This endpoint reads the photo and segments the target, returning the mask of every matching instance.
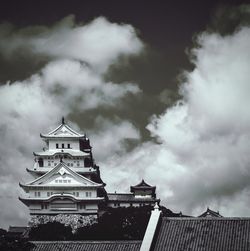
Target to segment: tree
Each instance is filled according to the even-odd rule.
[[[66,226],[58,222],[48,222],[50,223],[42,224],[38,225],[37,227],[33,227],[30,232],[29,236],[30,240],[45,240],[49,241],[62,240],[71,240],[73,237],[72,230],[70,226]]]

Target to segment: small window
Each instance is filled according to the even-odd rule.
[[[67,183],[67,180],[63,180],[63,183]]]
[[[91,197],[91,192],[86,192],[86,197]]]
[[[68,148],[70,148],[70,144],[68,144]]]
[[[62,183],[62,180],[59,180],[59,183]]]
[[[71,183],[71,180],[68,180],[68,183]]]
[[[62,148],[64,148],[64,143],[62,143]]]
[[[70,163],[67,163],[67,166],[70,166]]]
[[[56,148],[59,148],[59,146],[57,142],[56,144]]]
[[[50,160],[48,163],[48,166],[51,166]]]
[[[55,180],[55,183],[58,183],[58,180]]]
[[[47,196],[50,196],[50,192],[47,192]]]
[[[71,167],[73,167],[73,163],[71,163]]]
[[[56,164],[58,163],[54,163],[54,166],[58,165]]]

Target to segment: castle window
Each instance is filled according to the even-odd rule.
[[[59,148],[59,146],[57,142],[56,144],[56,148]]]
[[[70,148],[70,144],[68,144],[68,148]]]
[[[55,183],[58,183],[58,180],[55,180]]]
[[[73,167],[73,163],[71,163],[71,167]]]
[[[35,197],[40,197],[40,192],[35,191]]]
[[[79,192],[73,192],[73,195],[77,197],[79,197]]]
[[[58,163],[54,163],[54,166],[58,165],[56,164]]]
[[[50,192],[47,192],[47,196],[50,196]]]
[[[91,192],[86,191],[88,192],[86,192],[86,197],[91,197]]]
[[[80,209],[85,209],[87,207],[85,205],[81,204],[80,205]]]
[[[48,166],[51,166],[51,164],[49,160],[48,162]]]
[[[59,183],[62,183],[62,180],[60,178]]]
[[[70,163],[67,163],[67,166],[70,166]]]
[[[64,143],[62,143],[62,148],[64,148]]]
[[[38,163],[39,167],[43,167],[44,163],[43,164],[43,159],[41,158],[39,158]]]

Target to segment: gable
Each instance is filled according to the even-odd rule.
[[[72,186],[76,185],[81,186],[100,186],[103,184],[99,184],[92,181],[80,175],[75,172],[62,162],[59,163],[59,164],[50,171],[37,179],[27,184],[30,185],[51,186]]]
[[[75,138],[75,137],[79,138],[80,137],[84,137],[84,135],[79,133],[75,131],[69,126],[66,124],[60,124],[59,126],[50,132],[46,134],[41,134],[41,137],[49,138],[58,137],[71,137]]]

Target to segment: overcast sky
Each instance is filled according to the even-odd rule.
[[[87,134],[91,141],[95,160],[100,167],[102,176],[108,191],[129,192],[129,185],[135,185],[143,178],[149,183],[157,186],[157,194],[162,204],[174,211],[181,211],[186,214],[199,215],[208,206],[226,216],[250,216],[250,109],[250,42],[250,6],[246,1],[211,1],[207,3],[199,1],[188,1],[182,4],[171,1],[146,3],[142,1],[133,2],[101,1],[3,1],[0,12],[0,142],[0,227],[6,228],[10,225],[26,225],[28,220],[28,210],[17,198],[21,191],[17,183],[32,180],[25,170],[33,165],[33,151],[39,151],[44,146],[38,134],[47,132],[57,126],[63,116],[72,127]]]

